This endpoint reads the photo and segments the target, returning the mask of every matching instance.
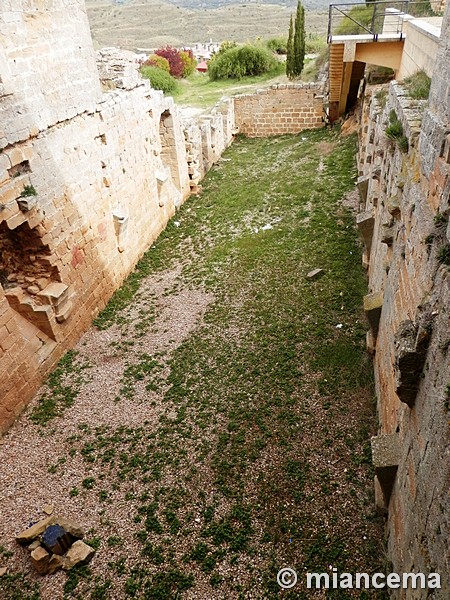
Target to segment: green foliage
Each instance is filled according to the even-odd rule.
[[[210,62],[208,73],[211,80],[215,81],[219,79],[241,79],[242,77],[260,75],[269,71],[275,66],[275,59],[269,50],[261,46],[247,44],[242,46],[234,47],[222,53],[217,55],[214,61]]]
[[[80,390],[83,380],[81,374],[83,370],[89,367],[88,363],[81,364],[77,363],[76,359],[78,352],[74,350],[70,350],[66,354],[58,363],[54,371],[51,373],[46,382],[48,388],[40,398],[38,403],[34,408],[31,414],[30,418],[35,424],[45,425],[52,419],[62,414],[65,409],[72,406]]]
[[[165,57],[154,54],[151,54],[147,59],[142,66],[145,67],[156,67],[170,74],[170,66],[169,62]]]
[[[439,262],[448,266],[450,266],[450,244],[446,244],[439,249],[437,256]]]
[[[287,52],[288,42],[286,38],[282,37],[275,37],[277,38],[272,38],[266,41],[266,46],[270,51],[280,55],[284,55],[288,53]]]
[[[395,141],[397,145],[402,152],[407,152],[409,147],[408,139],[404,134],[402,124],[394,110],[391,110],[389,116],[389,124],[385,131],[387,137]]]
[[[237,47],[237,43],[235,41],[225,40],[221,43],[221,44],[215,56],[219,56],[229,50]]]
[[[387,99],[387,89],[383,88],[376,92],[375,97],[376,99],[379,103],[381,108],[384,109],[386,105]]]
[[[299,77],[303,71],[305,52],[305,23],[304,8],[301,2],[299,0],[297,7],[294,30],[293,51],[294,56],[293,63],[293,73],[294,77]]]
[[[294,55],[293,40],[294,31],[293,20],[292,14],[291,13],[287,47],[286,71],[287,78],[292,79],[294,75],[293,64]]]
[[[448,221],[447,217],[443,214],[442,213],[438,213],[434,216],[433,221],[436,227],[439,227],[446,224]]]
[[[287,51],[286,74],[291,80],[300,76],[303,70],[305,53],[305,25],[304,8],[300,1],[299,1],[297,5],[296,17],[294,23],[291,14]]]
[[[371,25],[374,8],[369,5],[364,6],[358,5],[349,10],[349,18],[344,17],[337,27],[334,33],[337,35],[354,35],[367,33],[367,31],[362,25],[368,27]]]
[[[163,91],[166,94],[170,94],[174,92],[177,88],[177,83],[175,79],[166,71],[156,67],[146,66],[141,68],[141,75],[150,81],[152,88]]]
[[[305,39],[305,52],[308,54],[320,54],[323,50],[328,48],[325,36],[315,33],[309,32]]]
[[[0,578],[0,598],[7,600],[40,600],[40,595],[37,584],[28,579],[24,573],[19,572],[12,574],[7,573]]]
[[[196,61],[193,55],[192,50],[181,50],[179,53],[181,59],[183,63],[183,77],[187,77],[193,73],[196,67]]]
[[[409,77],[404,80],[404,83],[407,89],[410,96],[414,99],[428,99],[431,85],[431,80],[426,73],[422,70]]]
[[[20,197],[24,197],[35,196],[37,195],[37,193],[33,185],[29,184],[31,185],[25,185],[23,190],[20,195]]]

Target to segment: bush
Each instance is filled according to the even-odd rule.
[[[149,56],[142,66],[147,66],[156,67],[170,73],[170,65],[168,60],[162,56],[154,54]]]
[[[231,48],[221,54],[219,53],[212,62],[210,62],[208,71],[210,79],[213,81],[220,79],[234,78],[239,79],[246,76],[260,75],[269,71],[276,66],[277,61],[272,54],[267,48],[247,44],[247,45]]]
[[[328,47],[327,45],[326,38],[322,35],[315,33],[308,33],[305,39],[305,49],[306,53],[311,54],[320,54],[324,49]]]
[[[287,39],[282,37],[272,38],[266,41],[266,45],[269,50],[274,53],[282,55],[287,54]]]
[[[157,90],[160,90],[167,94],[173,93],[177,87],[177,83],[175,79],[166,71],[157,67],[149,66],[143,66],[141,69],[141,75],[150,81],[152,87]]]
[[[183,69],[183,77],[187,77],[193,73],[196,67],[196,61],[193,54],[192,50],[186,50],[186,49],[179,52],[180,57],[183,63],[184,68]]]
[[[344,17],[337,27],[334,34],[339,35],[351,35],[368,33],[363,27],[362,28],[359,24],[369,27],[372,21],[372,19],[374,8],[369,5],[365,6],[361,6],[359,5],[352,8],[349,12],[349,16],[357,22],[357,23],[348,18]]]
[[[176,48],[169,46],[155,50],[155,54],[164,58],[169,62],[170,71],[170,75],[174,77],[179,78],[183,77],[184,68],[184,64],[179,52]]]
[[[404,80],[404,83],[407,89],[410,96],[414,99],[428,99],[429,94],[430,90],[431,80],[426,73],[422,70],[409,77]]]
[[[234,41],[224,40],[221,44],[215,56],[221,55],[222,54],[228,50],[232,49],[237,47],[237,43]]]

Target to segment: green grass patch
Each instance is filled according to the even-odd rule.
[[[250,77],[244,77],[238,81],[232,79],[228,79],[216,81],[211,81],[207,73],[202,73],[196,72],[187,78],[180,81],[178,88],[173,95],[177,104],[191,106],[204,109],[212,107],[219,101],[222,96],[232,96],[244,93],[249,93],[264,84],[269,84],[276,81],[280,76],[284,74],[284,63],[278,61],[274,67],[268,72],[261,75]]]
[[[82,384],[84,380],[83,373],[85,369],[90,368],[89,364],[80,362],[77,358],[78,352],[74,350],[69,350],[59,362],[55,370],[51,373],[46,382],[46,390],[39,399],[38,403],[31,412],[30,419],[35,423],[43,426],[56,417],[61,416],[66,408],[70,408],[73,404],[80,390]]]
[[[191,199],[177,212],[178,227],[170,223],[98,319],[101,328],[116,324],[122,329],[121,348],[127,348],[122,375],[122,395],[132,402],[136,386],[149,391],[147,420],[134,427],[83,424],[67,440],[67,462],[64,467],[70,473],[70,460],[83,461],[87,475],[95,462],[95,482],[89,477],[79,483],[76,493],[98,499],[106,518],[112,497],[129,504],[127,530],[138,551],[132,560],[123,560],[123,548],[113,529],[101,534],[112,557],[108,568],[121,576],[108,587],[107,580],[71,579],[74,592],[88,599],[90,594],[150,598],[181,598],[187,589],[211,597],[278,597],[276,574],[281,566],[325,568],[331,563],[341,571],[352,572],[382,569],[381,526],[375,519],[371,494],[373,477],[368,441],[376,429],[372,368],[364,347],[366,325],[361,306],[366,284],[353,215],[341,205],[343,196],[355,188],[355,137],[340,138],[338,131],[317,130],[267,140],[238,138],[203,181],[203,194]],[[179,286],[208,293],[211,300],[201,321],[164,357],[144,353],[138,346],[124,343],[135,334],[129,313],[137,296],[144,320],[155,302],[148,294],[152,281],[146,281],[146,298],[140,290],[140,283],[178,266],[183,255]],[[310,282],[305,275],[316,266],[324,269],[324,277]],[[302,581],[292,597],[308,597]]]

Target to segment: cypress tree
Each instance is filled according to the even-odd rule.
[[[289,33],[287,45],[286,69],[286,74],[289,79],[293,79],[294,76],[293,71],[294,48],[293,45],[293,18],[291,13],[290,22]]]
[[[305,53],[305,30],[304,7],[299,0],[297,6],[295,22],[295,27],[293,45],[293,58],[292,71],[294,77],[299,77],[303,69]]]

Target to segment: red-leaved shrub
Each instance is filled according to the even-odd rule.
[[[155,50],[155,54],[164,58],[168,60],[170,68],[170,74],[174,77],[179,78],[183,77],[184,69],[184,63],[179,52],[176,48],[169,46]]]

